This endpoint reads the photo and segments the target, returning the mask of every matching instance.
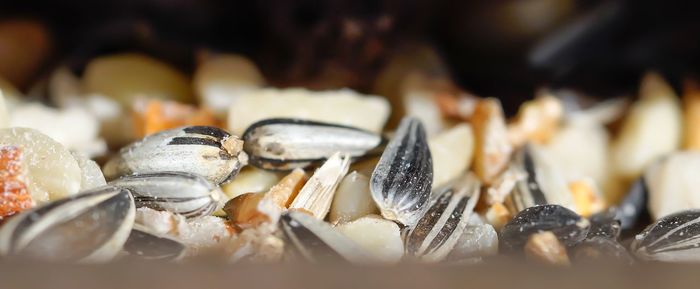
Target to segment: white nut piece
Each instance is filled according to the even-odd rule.
[[[335,194],[329,215],[329,221],[334,224],[348,222],[373,213],[378,213],[378,209],[372,198],[369,186],[369,177],[354,171],[347,175],[340,184]]]
[[[14,145],[22,148],[25,154],[23,167],[27,168],[27,187],[34,201],[40,204],[59,199],[75,194],[80,190],[82,177],[80,168],[77,161],[69,151],[59,143],[38,131],[30,128],[8,128],[0,130],[0,145]]]
[[[358,219],[354,221],[342,224],[336,227],[340,232],[358,244],[363,248],[377,257],[378,260],[389,263],[395,263],[401,260],[404,250],[403,242],[400,233],[400,229],[396,223],[382,218],[376,215],[370,215]]]
[[[81,170],[81,186],[80,191],[83,191],[102,186],[106,185],[106,181],[104,176],[98,164],[94,161],[89,158],[84,154],[79,152],[71,152],[78,164]]]
[[[202,104],[213,111],[218,117],[225,117],[228,107],[242,94],[249,93],[251,90],[258,89],[264,84],[264,79],[260,71],[251,60],[242,56],[234,54],[209,55],[197,68],[193,80],[196,93]]]
[[[643,78],[640,90],[640,100],[633,104],[624,122],[619,135],[612,147],[612,165],[616,174],[629,180],[633,179],[641,175],[642,171],[657,158],[677,149],[680,145],[682,128],[681,111],[678,99],[672,88],[657,74],[649,73]]]
[[[377,133],[381,132],[389,116],[390,108],[387,99],[375,96],[365,96],[349,90],[314,92],[303,89],[264,89],[252,91],[249,93],[240,95],[231,105],[228,116],[228,128],[233,134],[240,135],[252,124],[260,120],[279,117],[304,119],[346,125],[371,131]],[[265,108],[263,109],[250,109],[252,108]]]
[[[467,124],[460,124],[452,128],[433,137],[429,141],[429,146],[433,162],[433,187],[436,188],[441,186],[463,174],[468,168],[472,161],[474,146],[474,137],[471,127]]]

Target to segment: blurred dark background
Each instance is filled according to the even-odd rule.
[[[379,71],[395,53],[427,45],[433,47],[444,60],[458,85],[476,94],[503,98],[507,113],[512,113],[520,101],[531,97],[534,90],[539,86],[572,87],[593,95],[605,97],[634,92],[641,74],[649,69],[658,70],[677,86],[684,77],[695,74],[700,67],[700,7],[697,1],[515,0],[468,1],[447,0],[429,1],[410,0],[404,1],[381,0],[355,1],[286,0],[236,1],[214,0],[119,0],[97,1],[82,0],[50,1],[25,0],[0,2],[1,19],[26,18],[40,21],[48,30],[51,39],[48,59],[35,74],[40,75],[58,64],[67,64],[78,73],[93,56],[119,51],[141,51],[169,62],[188,72],[193,70],[197,53],[204,49],[240,53],[253,59],[273,85],[321,88],[349,86],[362,91],[370,90]],[[26,90],[31,81],[22,80],[16,85]]]

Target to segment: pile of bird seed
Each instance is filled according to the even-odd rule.
[[[638,97],[624,97],[598,102],[572,90],[542,90],[522,106],[514,118],[506,120],[499,99],[474,96],[452,86],[424,85],[407,75],[400,97],[367,96],[350,90],[314,91],[298,88],[270,89],[252,61],[237,55],[216,55],[199,64],[192,80],[168,65],[141,54],[118,54],[93,59],[80,77],[60,66],[48,78],[45,101],[30,101],[3,82],[0,109],[0,248],[1,256],[72,262],[105,262],[126,258],[167,260],[181,263],[199,256],[213,256],[227,262],[347,262],[365,264],[408,262],[476,264],[500,254],[558,266],[601,260],[630,264],[649,260],[675,262],[700,262],[700,210],[700,192],[695,185],[700,166],[700,89],[692,82],[686,83],[682,107],[675,92],[659,74],[649,73],[642,79]]]

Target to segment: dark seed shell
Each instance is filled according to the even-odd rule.
[[[151,233],[145,228],[135,225],[130,234],[129,237],[124,245],[124,250],[132,256],[149,260],[176,260],[183,256],[186,248],[184,244],[170,238],[158,236]]]
[[[530,235],[538,232],[547,231],[552,231],[562,243],[567,246],[572,246],[580,242],[587,236],[590,226],[589,221],[568,209],[558,205],[542,205],[528,208],[520,212],[509,222],[505,225],[501,231],[501,237],[500,241],[506,250],[513,251],[518,251],[525,245]]]
[[[383,217],[400,223],[407,226],[413,226],[427,209],[432,187],[433,171],[431,154],[428,146],[426,134],[422,124],[417,118],[407,117],[401,121],[395,135],[386,148],[371,176],[370,185],[372,196],[379,208]]]
[[[336,262],[345,260],[354,263],[365,263],[372,262],[374,258],[351,240],[325,222],[305,213],[297,211],[288,211],[281,216],[279,223],[280,228],[285,238],[288,251],[310,262],[315,263]]]
[[[244,149],[250,158],[250,163],[257,167],[270,170],[291,170],[297,168],[303,168],[314,164],[319,165],[335,153],[339,152],[347,154],[354,159],[366,156],[377,155],[384,142],[381,136],[371,132],[352,127],[328,123],[296,119],[276,118],[263,120],[253,124],[243,133]]]
[[[627,250],[620,244],[616,241],[612,239],[604,237],[592,237],[581,242],[572,249],[572,258],[575,263],[587,263],[592,262],[594,263],[611,262],[619,264],[633,264],[634,260]]]
[[[611,208],[607,210],[593,215],[589,219],[591,226],[586,239],[597,237],[607,238],[612,240],[616,240],[619,238],[621,231],[620,221],[616,217],[618,214],[616,208]]]
[[[109,186],[105,186],[88,191],[72,197],[56,201],[15,216],[0,228],[0,255],[19,255],[53,261],[66,261],[97,262],[110,260],[121,250],[122,246],[128,237],[134,223],[135,207],[131,194],[127,190]]]
[[[688,210],[666,216],[651,224],[646,229],[636,236],[631,246],[633,253],[639,258],[645,260],[649,260],[673,262],[700,262],[700,210]]]
[[[648,192],[648,187],[643,176],[636,181],[633,184],[625,197],[618,207],[616,218],[620,220],[621,224],[621,229],[626,232],[631,231],[635,233],[639,231],[642,228],[635,230],[638,226],[638,224],[650,219],[649,212],[647,208]]]
[[[449,184],[438,192],[438,196],[424,215],[417,223],[406,240],[406,249],[407,253],[426,261],[439,261],[445,258],[452,250],[463,233],[478,199],[480,190],[480,182],[473,174],[467,174]]]

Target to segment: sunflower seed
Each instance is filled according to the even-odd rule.
[[[612,240],[616,240],[619,238],[621,231],[620,221],[616,219],[617,213],[617,209],[611,208],[606,211],[592,215],[589,219],[591,224],[590,229],[588,233],[587,238],[588,239],[599,237],[607,238]]]
[[[291,249],[290,253],[297,254],[307,261],[315,263],[324,262],[332,262],[342,260],[346,260],[353,263],[365,263],[375,261],[375,257],[371,255],[354,242],[328,224],[309,215],[303,212],[295,211],[288,211],[281,216],[279,225],[281,230],[286,238],[287,248]]]
[[[395,135],[388,145],[381,157],[370,179],[370,186],[373,198],[380,210],[383,217],[400,223],[407,226],[412,226],[423,214],[427,208],[432,187],[433,171],[431,154],[427,143],[425,131],[419,120],[408,117],[402,120]]]
[[[168,211],[182,215],[186,217],[193,217],[207,215],[211,214],[218,206],[222,197],[222,191],[216,186],[212,184],[203,177],[195,174],[178,172],[161,172],[127,176],[122,177],[109,183],[114,186],[127,189],[132,193],[137,208],[144,207],[148,207],[157,210]]]
[[[441,190],[425,214],[417,223],[415,227],[409,234],[406,243],[407,252],[425,261],[439,261],[445,258],[452,250],[464,231],[479,196],[480,184],[479,180],[473,174],[468,174],[454,181]]]
[[[335,124],[296,119],[277,118],[260,121],[250,126],[243,135],[244,149],[250,157],[250,164],[267,170],[290,170],[296,168],[302,168],[314,164],[320,164],[338,151],[345,153],[354,158],[378,154],[383,141],[381,136],[361,129]]]
[[[151,232],[145,227],[135,224],[130,234],[123,247],[124,251],[133,256],[149,260],[176,260],[182,257],[185,251],[185,245],[175,240],[168,237],[159,236]]]
[[[688,210],[669,215],[660,219],[649,226],[636,236],[631,246],[632,251],[639,259],[672,262],[700,262],[700,210]]]
[[[528,208],[517,214],[509,223],[505,225],[501,231],[501,242],[506,250],[516,251],[523,247],[528,240],[529,236],[538,232],[546,231],[550,231],[555,234],[560,241],[566,246],[572,246],[583,240],[587,235],[590,225],[589,221],[581,217],[574,212],[559,205],[541,205]]]
[[[527,177],[518,181],[514,189],[508,198],[506,203],[511,210],[515,213],[519,212],[527,208],[538,205],[553,204],[560,205],[572,210],[577,209],[572,194],[563,177],[546,156],[536,147],[532,145],[525,145],[516,155],[514,162],[519,169],[527,173]]]
[[[299,192],[289,207],[291,209],[296,209],[305,211],[311,214],[322,221],[328,213],[330,209],[334,195],[339,184],[348,171],[350,161],[348,156],[336,153],[327,160],[309,179]]]
[[[110,260],[120,251],[130,232],[134,223],[135,207],[133,200],[128,190],[105,186],[72,197],[59,200],[15,216],[0,228],[0,255],[20,255],[54,261],[67,261],[98,262]]]
[[[200,174],[213,183],[218,184],[231,180],[237,174],[241,167],[247,164],[247,155],[242,151],[243,143],[237,136],[231,135],[225,131],[214,127],[198,126],[192,126],[163,131],[146,137],[140,141],[125,147],[103,167],[103,172],[109,181],[125,175],[171,171]]]
[[[594,237],[584,240],[573,248],[571,256],[575,263],[595,262],[600,263],[601,261],[608,262],[613,262],[617,264],[630,264],[634,263],[634,260],[624,247],[616,241],[612,239],[604,237]]]
[[[649,213],[647,207],[648,191],[648,187],[642,176],[635,182],[632,185],[626,196],[619,205],[617,210],[616,219],[620,220],[621,229],[626,232],[632,231],[642,221],[650,219]]]

